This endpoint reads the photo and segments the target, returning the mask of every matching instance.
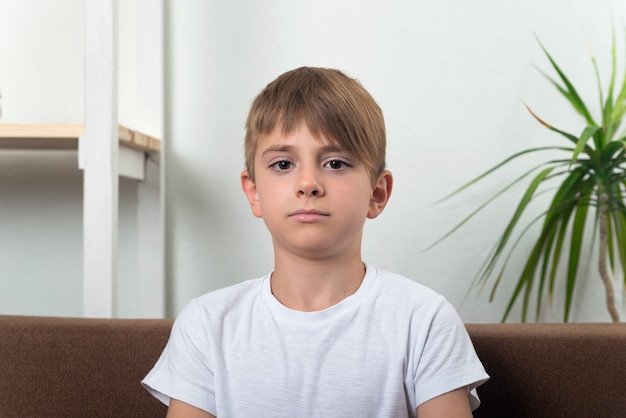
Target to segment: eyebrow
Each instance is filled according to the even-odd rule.
[[[264,150],[261,154],[262,157],[270,153],[275,153],[288,152],[292,151],[295,147],[291,145],[284,145],[276,144],[278,145],[273,145]],[[320,149],[321,153],[340,152],[346,152],[345,150],[334,144],[324,146]]]
[[[292,150],[294,146],[286,145],[272,145],[266,149],[262,152],[261,156],[265,156],[267,154],[275,152],[288,152]]]

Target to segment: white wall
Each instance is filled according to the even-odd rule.
[[[385,112],[389,137],[388,162],[396,180],[392,201],[383,216],[367,223],[363,257],[377,266],[403,273],[448,296],[468,322],[498,322],[512,285],[503,285],[495,303],[487,304],[487,291],[463,301],[472,278],[515,203],[511,198],[498,202],[476,220],[432,250],[422,251],[506,181],[504,174],[451,201],[435,206],[432,202],[516,150],[558,139],[538,126],[523,108],[523,100],[548,120],[565,127],[579,125],[531,64],[549,69],[533,36],[536,32],[577,84],[586,83],[582,93],[590,93],[594,87],[581,25],[605,70],[612,20],[620,31],[626,16],[623,0],[532,0],[521,2],[438,0],[356,1],[219,1],[191,0],[166,2],[166,27],[167,124],[165,146],[166,264],[169,287],[169,314],[176,314],[189,299],[204,292],[265,273],[273,266],[270,239],[261,221],[253,217],[239,188],[244,120],[252,98],[281,72],[302,65],[338,67],[359,79],[376,98]],[[81,315],[82,252],[82,173],[77,169],[75,153],[0,152],[0,313]],[[81,122],[83,115],[83,0],[0,0],[0,90],[3,122]],[[159,26],[158,2],[151,0],[120,1],[120,122],[161,137],[162,107]],[[138,191],[136,182],[122,180],[120,187],[120,316],[141,315],[137,301],[145,292],[136,281],[142,253],[137,250],[141,225],[137,220]],[[577,295],[575,320],[607,321],[601,285],[593,282]],[[560,320],[559,304],[542,318]],[[158,240],[159,230],[144,235]]]
[[[470,322],[498,322],[513,284],[503,284],[494,304],[486,304],[488,292],[470,295],[462,305],[471,280],[515,205],[513,198],[505,198],[445,242],[426,253],[422,251],[508,180],[502,174],[456,199],[434,207],[434,201],[513,152],[537,144],[561,141],[537,125],[522,106],[525,101],[546,119],[576,131],[581,127],[544,79],[533,70],[532,64],[549,69],[534,37],[535,32],[585,93],[593,92],[593,76],[581,27],[606,70],[612,21],[620,30],[626,16],[623,0],[531,0],[522,2],[441,0],[351,1],[217,1],[192,0],[166,2],[166,72],[167,120],[165,151],[166,271],[169,282],[169,314],[176,314],[190,298],[213,289],[266,273],[272,266],[271,243],[262,221],[252,217],[239,186],[239,173],[243,166],[242,150],[243,126],[250,101],[269,82],[284,71],[303,65],[336,67],[359,79],[378,101],[385,113],[388,131],[388,163],[395,176],[395,192],[385,214],[367,224],[363,258],[379,267],[400,272],[441,292],[460,308],[463,319]],[[585,298],[579,297],[572,320],[608,321],[603,304],[603,290],[598,282],[585,290]],[[561,320],[560,305],[545,313],[543,320]]]

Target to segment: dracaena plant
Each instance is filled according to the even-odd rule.
[[[550,303],[556,286],[565,287],[563,321],[568,322],[575,288],[579,280],[597,280],[598,275],[605,287],[607,308],[612,320],[617,323],[620,319],[615,301],[612,277],[621,271],[621,284],[626,282],[626,136],[621,126],[626,110],[626,70],[621,78],[617,76],[617,59],[615,35],[613,35],[611,50],[611,68],[607,84],[603,86],[596,60],[591,57],[597,85],[600,113],[594,116],[573,85],[540,41],[539,44],[556,74],[552,77],[541,72],[586,124],[580,135],[556,127],[543,120],[527,106],[528,111],[536,120],[562,140],[563,144],[531,148],[514,154],[442,199],[447,200],[514,160],[531,154],[548,152],[545,161],[522,174],[480,206],[437,242],[449,236],[488,204],[521,181],[529,181],[511,217],[479,271],[473,284],[482,287],[490,283],[490,301],[493,300],[513,253],[520,251],[518,244],[525,235],[535,234],[533,244],[519,273],[515,276],[517,281],[501,320],[506,321],[516,303],[521,303],[521,321],[526,322],[534,300],[536,321],[540,318],[542,302],[546,297]],[[519,222],[531,206],[541,204],[537,197],[551,192],[548,206],[538,207],[539,215],[526,224]],[[584,268],[590,259],[582,255],[586,246],[597,252],[597,275],[590,273],[596,270]],[[626,52],[619,55],[626,58]]]

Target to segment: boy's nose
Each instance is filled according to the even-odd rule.
[[[303,171],[298,183],[297,190],[298,195],[303,196],[313,196],[320,197],[323,193],[323,188],[321,182],[317,173],[313,170],[307,170]]]

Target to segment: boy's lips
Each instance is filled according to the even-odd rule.
[[[317,222],[326,218],[331,215],[327,213],[319,210],[313,209],[301,209],[293,212],[289,214],[289,217],[297,221],[307,223]]]

